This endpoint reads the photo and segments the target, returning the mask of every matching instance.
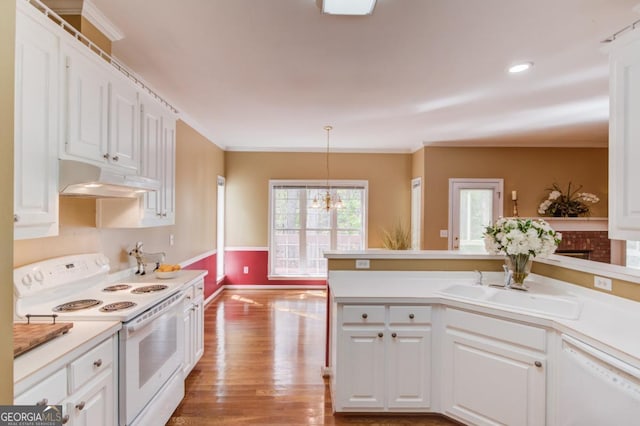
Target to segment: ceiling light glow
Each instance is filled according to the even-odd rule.
[[[533,62],[522,62],[524,63],[519,63],[509,67],[508,72],[511,73],[520,73],[530,69],[533,65]]]
[[[338,15],[368,15],[372,13],[376,3],[376,0],[322,0],[322,11],[327,14]]]

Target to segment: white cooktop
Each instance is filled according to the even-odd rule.
[[[15,319],[25,319],[27,314],[36,315],[46,315],[57,314],[59,319],[82,320],[114,320],[126,322],[179,291],[183,282],[157,279],[151,282],[108,282],[109,262],[107,257],[99,253],[68,256],[46,260],[14,269],[15,306],[14,311]],[[61,304],[90,299],[94,299],[102,302],[93,307],[74,311],[57,312],[53,309]],[[104,312],[100,310],[109,304],[126,301],[135,303],[135,305],[123,310]],[[136,294],[132,290],[152,285],[161,285],[167,287],[160,291]],[[107,286],[125,285],[129,288],[116,291],[103,291]]]

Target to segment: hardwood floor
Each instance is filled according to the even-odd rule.
[[[438,415],[424,416],[386,416],[332,415],[329,387],[320,374],[324,359],[326,293],[321,290],[280,290],[244,291],[228,290],[211,303],[205,313],[205,351],[203,357],[186,380],[186,396],[167,425],[276,425],[280,426],[321,425],[454,425],[458,424]]]

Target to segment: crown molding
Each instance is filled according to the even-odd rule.
[[[82,7],[82,16],[86,18],[89,21],[99,30],[112,42],[120,40],[124,38],[124,33],[114,24],[89,0],[84,0]]]

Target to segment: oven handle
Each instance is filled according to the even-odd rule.
[[[173,296],[167,301],[161,303],[161,305],[167,304],[161,307],[158,311],[141,321],[128,325],[123,326],[124,330],[128,333],[132,333],[138,330],[143,328],[153,321],[184,301],[185,297],[185,292],[181,292]]]

